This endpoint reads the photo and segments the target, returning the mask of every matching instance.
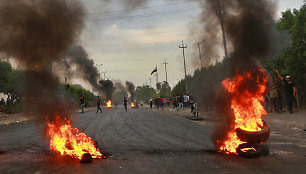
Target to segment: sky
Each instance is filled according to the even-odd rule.
[[[197,35],[196,31],[199,26],[195,25],[201,11],[200,7],[196,1],[176,0],[159,0],[149,1],[137,7],[126,9],[126,4],[114,3],[110,3],[106,4],[104,0],[82,0],[87,9],[86,24],[79,42],[85,47],[90,57],[97,65],[104,64],[100,67],[100,72],[106,72],[105,78],[114,80],[131,81],[138,85],[151,84],[155,88],[156,76],[150,74],[156,65],[158,68],[158,82],[165,81],[165,67],[163,63],[168,62],[167,67],[168,81],[171,87],[175,85],[180,79],[184,78],[184,69],[182,49],[179,46],[183,40],[187,48],[185,52],[187,74],[193,74],[194,70],[200,67],[200,64],[193,61],[199,58],[198,50],[193,47],[193,44],[198,41],[193,37]],[[277,15],[281,17],[281,12],[287,9],[299,8],[303,4],[303,0],[278,0],[278,10]],[[101,73],[101,79],[105,74]],[[80,80],[75,83],[82,83]],[[196,28],[196,30],[191,30],[191,28]],[[123,2],[128,0],[122,0]]]

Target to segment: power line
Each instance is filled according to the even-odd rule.
[[[184,9],[171,11],[161,12],[152,13],[144,14],[135,15],[127,16],[120,16],[105,18],[96,19],[90,20],[86,20],[89,22],[108,21],[119,20],[127,20],[137,18],[142,18],[156,16],[163,16],[172,14],[183,13],[189,12],[193,11],[202,10],[201,8],[190,8],[188,9]]]
[[[89,15],[104,14],[109,14],[114,13],[127,12],[141,10],[145,9],[149,9],[159,7],[164,7],[178,5],[189,3],[191,2],[190,1],[186,1],[179,3],[174,3],[176,4],[172,3],[167,4],[152,6],[143,7],[131,9],[126,10],[128,9],[113,11],[112,11],[96,12],[84,14],[84,15],[91,16]]]

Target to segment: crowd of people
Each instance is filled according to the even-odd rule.
[[[298,107],[297,92],[297,90],[294,82],[292,81],[290,76],[286,76],[285,78],[277,71],[279,70],[275,70],[276,73],[278,77],[273,79],[273,84],[271,89],[267,96],[265,98],[265,109],[269,112],[273,112],[273,110],[278,113],[284,112],[283,105],[283,96],[285,96],[285,99],[287,103],[289,113],[293,113],[293,104],[296,109]]]
[[[184,95],[179,95],[168,97],[164,97],[162,96],[153,100],[152,99],[151,97],[149,100],[151,110],[154,104],[157,109],[162,108],[160,109],[164,109],[166,107],[173,107],[173,109],[178,109],[189,108],[192,106],[193,102],[194,101],[192,96],[185,93]]]

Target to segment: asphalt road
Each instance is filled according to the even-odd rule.
[[[109,155],[107,159],[94,160],[92,164],[80,164],[78,160],[60,156],[49,150],[48,145],[48,140],[44,132],[44,124],[33,121],[0,126],[0,173],[35,173],[39,174],[48,173],[92,173],[115,174],[119,173],[136,174],[152,173],[156,174],[191,173],[240,173],[247,174],[252,173],[256,174],[261,173],[305,173],[306,169],[306,139],[274,133],[273,132],[269,140],[271,149],[270,155],[252,159],[246,159],[242,157],[217,153],[211,141],[211,133],[213,129],[213,122],[207,121],[194,121],[184,118],[151,111],[143,109],[131,109],[126,113],[122,107],[104,110],[102,114],[96,114],[95,111],[89,111],[84,114],[76,114],[71,117],[74,126],[83,130],[89,136],[98,141],[101,151]]]

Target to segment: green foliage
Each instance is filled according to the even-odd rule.
[[[297,87],[300,99],[301,99],[300,104],[305,106],[306,101],[304,100],[306,96],[306,91],[303,89],[306,89],[306,3],[298,10],[294,9],[293,11],[289,10],[282,13],[282,17],[278,23],[276,27],[280,30],[288,30],[292,37],[292,43],[291,47],[284,52],[281,56],[275,59],[262,62],[263,66],[272,74],[272,77],[277,77],[273,70],[278,69],[283,76],[290,75],[295,82]]]
[[[12,67],[10,63],[6,62],[4,62],[0,61],[0,92],[3,93],[8,94],[10,89],[11,83],[11,79]]]
[[[171,88],[168,83],[169,82],[163,82],[162,84],[161,82],[161,87],[159,91],[159,96],[162,97],[169,97],[171,94]]]
[[[186,92],[185,87],[185,80],[183,79],[179,81],[173,88],[171,93],[173,94],[171,95],[175,95],[175,96],[184,94]]]
[[[83,96],[85,99],[85,107],[93,106],[95,103],[95,99],[96,99],[93,93],[83,88],[82,86],[78,85],[66,85],[62,84],[62,88],[66,88],[64,89],[73,96],[75,100],[79,102],[80,96]]]
[[[137,87],[135,92],[135,96],[138,101],[144,101],[144,103],[148,104],[149,99],[150,97],[154,98],[157,97],[157,94],[154,88],[153,88],[148,85],[143,85],[145,86],[139,86]]]

